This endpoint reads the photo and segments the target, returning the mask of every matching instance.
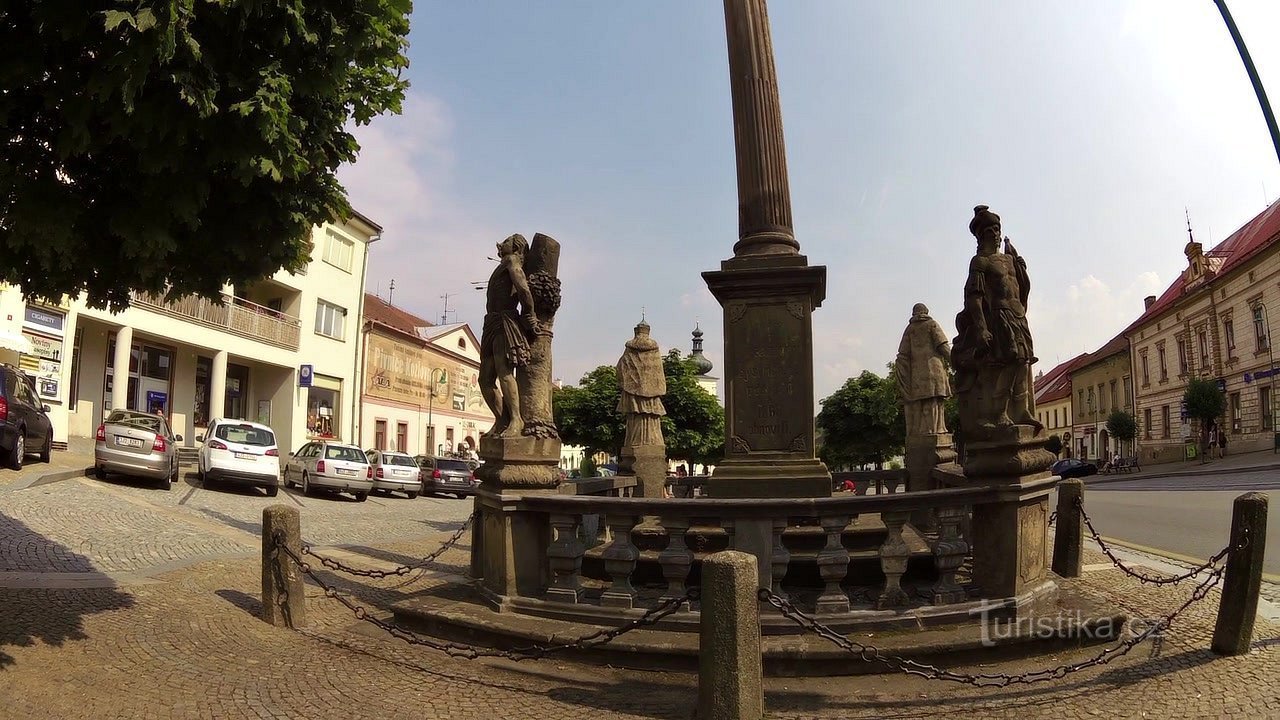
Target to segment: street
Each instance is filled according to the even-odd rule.
[[[1140,478],[1129,481],[1090,484],[1086,486],[1085,509],[1100,535],[1203,561],[1226,546],[1231,523],[1232,503],[1238,495],[1252,491],[1274,491],[1280,488],[1280,474],[1275,469],[1213,476],[1193,475],[1170,477]],[[1265,573],[1280,575],[1280,509],[1272,506],[1269,513]]]

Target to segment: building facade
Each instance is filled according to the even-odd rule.
[[[436,326],[371,294],[364,294],[365,321],[362,329],[363,387],[359,436],[362,448],[397,450],[415,455],[443,455],[477,450],[481,435],[491,429],[495,418],[482,397],[478,380],[480,358],[478,342],[467,323]]]
[[[1071,371],[1089,356],[1082,354],[1053,368],[1036,379],[1034,387],[1037,417],[1049,435],[1057,435],[1062,443],[1061,457],[1071,457],[1079,454],[1073,451],[1073,409],[1071,389]]]
[[[1183,399],[1189,380],[1196,377],[1214,380],[1227,397],[1226,411],[1217,423],[1227,434],[1229,451],[1248,451],[1272,448],[1275,442],[1275,363],[1270,316],[1280,307],[1280,201],[1276,202],[1209,252],[1191,238],[1184,249],[1188,266],[1161,296],[1147,298],[1145,312],[1125,331],[1131,346],[1131,374],[1134,379],[1139,446],[1144,462],[1159,462],[1183,459],[1194,454],[1199,427],[1185,415]]]
[[[50,306],[24,302],[16,287],[0,292],[0,338],[19,336],[18,364],[35,379],[39,395],[49,406],[56,440],[65,443],[68,437],[91,437],[113,407],[164,412],[186,445],[192,445],[211,419],[221,417],[261,421],[274,428],[281,451],[298,448],[309,437],[350,438],[359,394],[355,392],[357,332],[369,246],[381,233],[379,225],[357,214],[345,223],[327,223],[312,229],[313,261],[296,275],[283,271],[245,287],[225,287],[221,304],[195,296],[173,300],[135,292],[131,307],[118,314],[88,307],[81,298]]]
[[[1117,455],[1129,457],[1135,454],[1132,441],[1121,441],[1111,436],[1106,424],[1112,413],[1119,410],[1132,414],[1134,406],[1128,338],[1121,334],[1096,351],[1082,358],[1070,372],[1070,383],[1074,410],[1073,421],[1074,450],[1077,456],[1103,462]]]

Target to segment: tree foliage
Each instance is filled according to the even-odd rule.
[[[882,377],[865,369],[859,376],[850,379],[836,392],[821,401],[821,408],[816,421],[824,439],[819,455],[831,468],[842,468],[868,463],[883,464],[887,459],[903,453],[905,442],[905,417],[900,401],[896,382],[891,377]]]
[[[311,226],[351,212],[335,171],[355,159],[358,148],[348,123],[364,124],[383,112],[399,112],[407,82],[402,79],[412,0],[127,0],[10,0],[0,14],[0,112],[6,131],[0,154],[0,280],[19,285],[29,298],[54,300],[85,291],[93,306],[125,306],[131,290],[218,297],[224,284],[246,283],[307,262]]]
[[[1137,421],[1133,414],[1117,408],[1111,412],[1106,423],[1106,428],[1111,437],[1126,442],[1134,440],[1137,435]]]
[[[723,456],[725,419],[723,410],[716,397],[698,385],[694,366],[673,348],[662,360],[668,389],[663,401],[667,414],[662,420],[663,432],[669,458],[704,464],[718,462]],[[578,386],[566,386],[553,392],[553,412],[563,442],[616,455],[620,452],[625,436],[624,418],[617,410],[620,394],[616,367],[600,366],[584,375]]]
[[[1193,378],[1189,382],[1184,395],[1188,416],[1200,421],[1201,446],[1207,446],[1210,427],[1218,418],[1222,416],[1226,408],[1226,398],[1214,380],[1203,378]]]

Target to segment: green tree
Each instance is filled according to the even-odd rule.
[[[850,379],[837,391],[822,401],[816,424],[822,430],[823,442],[819,455],[829,467],[843,468],[866,463],[875,463],[879,468],[887,459],[903,453],[905,442],[905,419],[896,383],[891,377],[882,377],[869,370],[865,370],[858,376]]]
[[[1189,382],[1184,395],[1188,416],[1198,421],[1200,425],[1200,445],[1202,462],[1207,460],[1208,433],[1211,425],[1224,414],[1226,406],[1226,398],[1213,379],[1195,378]]]
[[[1057,434],[1051,434],[1047,439],[1045,448],[1056,456],[1062,451],[1063,445],[1061,436]]]
[[[673,348],[662,360],[668,389],[663,401],[667,414],[661,421],[669,459],[713,465],[723,457],[725,417],[717,398],[698,385],[694,366]],[[578,386],[566,386],[553,392],[553,412],[563,442],[614,455],[619,454],[625,437],[624,417],[616,410],[620,396],[616,367],[600,366],[583,376]]]
[[[402,107],[411,0],[218,0],[10,0],[0,14],[0,113],[7,134],[0,148],[0,281],[20,285],[27,298],[53,300],[85,291],[92,306],[127,307],[131,290],[219,297],[223,285],[246,283],[307,262],[312,225],[351,214],[346,194],[334,175],[340,165],[354,160],[359,149],[349,127]]]
[[[1137,421],[1135,416],[1131,413],[1121,409],[1111,411],[1106,423],[1106,428],[1111,437],[1118,439],[1127,447],[1137,437]]]

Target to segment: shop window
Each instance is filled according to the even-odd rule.
[[[212,359],[204,356],[197,358],[195,373],[195,389],[193,413],[193,425],[207,428],[209,421],[210,398],[212,367]]]
[[[326,438],[334,438],[339,427],[340,391],[322,387],[314,386],[308,389],[308,404],[307,427],[309,435]]]
[[[344,339],[344,329],[347,310],[322,300],[317,302],[315,325],[315,333],[339,340]]]

